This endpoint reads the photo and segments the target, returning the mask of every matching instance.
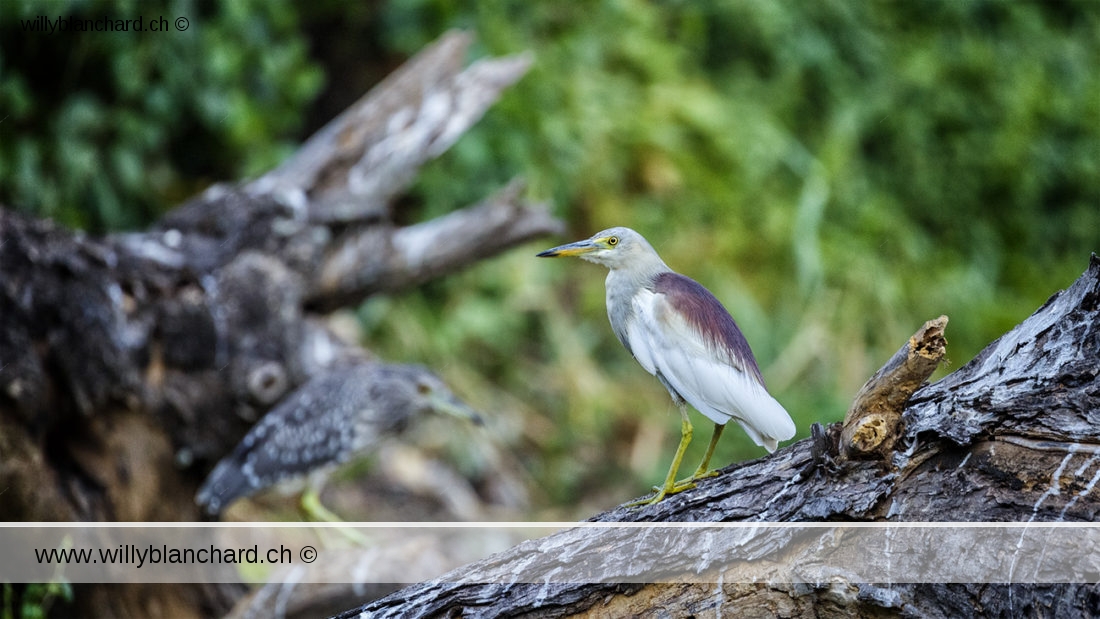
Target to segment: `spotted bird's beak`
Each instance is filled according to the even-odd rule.
[[[602,248],[590,239],[585,240],[579,241],[563,245],[550,249],[544,251],[536,255],[536,257],[550,257],[573,256],[579,256]]]
[[[429,398],[432,409],[439,413],[448,414],[460,419],[466,420],[478,426],[484,426],[484,421],[482,417],[478,412],[455,396],[451,395],[443,395],[434,393],[429,396]]]

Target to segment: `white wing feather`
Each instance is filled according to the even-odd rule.
[[[698,332],[676,312],[663,294],[643,290],[634,297],[634,318],[627,326],[627,334],[632,352],[640,364],[651,374],[659,373],[686,401],[715,423],[724,424],[734,418],[757,444],[763,446],[770,452],[776,449],[778,441],[790,439],[796,432],[794,424],[786,410],[755,380],[708,346]]]

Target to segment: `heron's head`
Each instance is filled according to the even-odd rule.
[[[394,410],[404,408],[407,415],[423,413],[443,413],[467,420],[482,426],[483,420],[479,414],[456,396],[440,378],[423,366],[415,365],[394,365],[385,367],[387,377],[375,384],[388,386],[392,391],[388,394],[389,404]]]
[[[600,264],[612,269],[645,270],[667,268],[645,238],[633,230],[625,227],[616,227],[599,232],[588,239],[556,247],[537,254],[538,257],[576,256],[588,261]]]

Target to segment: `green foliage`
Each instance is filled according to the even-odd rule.
[[[570,241],[611,225],[630,225],[649,237],[670,265],[702,282],[728,305],[752,344],[773,392],[791,410],[803,437],[811,422],[839,420],[857,387],[925,320],[947,313],[950,369],[956,368],[1079,275],[1100,240],[1100,15],[1091,2],[643,2],[639,0],[552,2],[409,0],[386,3],[382,15],[389,48],[410,54],[449,27],[469,27],[479,34],[483,53],[536,52],[536,66],[474,130],[420,176],[415,194],[427,217],[476,199],[519,172],[531,181],[533,195],[552,199],[571,226]],[[528,468],[555,503],[622,500],[660,479],[677,438],[675,412],[662,388],[622,351],[605,322],[601,268],[573,261],[536,261],[531,255],[550,241],[490,262],[410,297],[367,303],[369,342],[384,354],[462,365],[452,382],[474,373],[525,403],[523,415],[542,415]],[[763,454],[735,430],[725,436],[716,464]],[[490,409],[501,402],[471,381],[466,390]],[[704,443],[710,427],[699,427],[696,443]]]
[[[2,604],[0,604],[0,619],[12,619],[16,617],[24,619],[38,619],[47,617],[52,606],[58,601],[67,602],[72,602],[73,598],[72,586],[67,583],[34,583],[23,585],[13,585],[9,583],[2,583]],[[19,591],[18,597],[16,593],[17,587]]]
[[[293,4],[248,0],[202,7],[187,1],[119,2],[74,0],[67,2],[0,2],[0,203],[58,219],[73,226],[97,230],[136,227],[215,181],[230,180],[264,172],[291,152],[303,105],[313,97],[321,83],[321,71],[310,62]],[[168,31],[82,31],[71,25],[66,31],[29,31],[30,22],[41,15],[50,20],[141,20],[145,29],[161,18]],[[175,19],[185,17],[188,27],[179,31]]]

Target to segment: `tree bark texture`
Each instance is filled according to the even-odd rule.
[[[442,37],[313,136],[291,160],[253,182],[215,186],[167,214],[147,231],[95,238],[0,208],[0,519],[11,521],[193,521],[201,518],[193,498],[200,481],[218,459],[229,452],[262,414],[312,377],[346,364],[379,363],[354,343],[344,342],[326,328],[320,313],[360,302],[375,292],[404,290],[563,227],[543,205],[527,203],[519,180],[484,201],[435,220],[404,226],[395,224],[389,205],[408,185],[421,165],[453,144],[531,64],[528,56],[483,59],[463,68],[471,36],[454,31]],[[89,606],[89,615],[148,616],[152,608],[170,609],[173,615],[206,616],[229,607],[227,597],[144,587],[85,587],[77,594],[107,605]]]
[[[912,376],[931,373],[927,359],[942,356],[944,317],[928,322],[863,389],[847,420],[761,459],[730,465],[718,476],[650,507],[615,509],[593,517],[593,522],[1006,521],[1094,521],[1100,508],[1100,314],[1100,258],[1093,256],[1086,272],[1068,289],[1055,294],[1034,314],[951,375],[915,390]],[[1096,616],[1100,611],[1100,586],[1093,584],[893,584],[888,586],[845,580],[841,574],[822,582],[798,583],[739,582],[735,574],[716,574],[712,583],[628,584],[560,583],[502,584],[530,564],[533,547],[523,545],[430,581],[414,585],[340,615],[382,617],[744,616],[913,617],[1002,616]],[[901,421],[883,426],[897,433],[882,437],[891,450],[874,448],[849,458],[844,445],[871,410],[901,410]],[[535,542],[549,556],[573,556],[608,537],[592,529],[578,527]],[[785,551],[791,562],[776,569],[792,570],[814,556],[815,548],[800,548],[794,538]],[[630,564],[633,546],[600,548],[604,565]],[[694,542],[688,536],[679,538],[684,546],[661,549],[671,563]]]

